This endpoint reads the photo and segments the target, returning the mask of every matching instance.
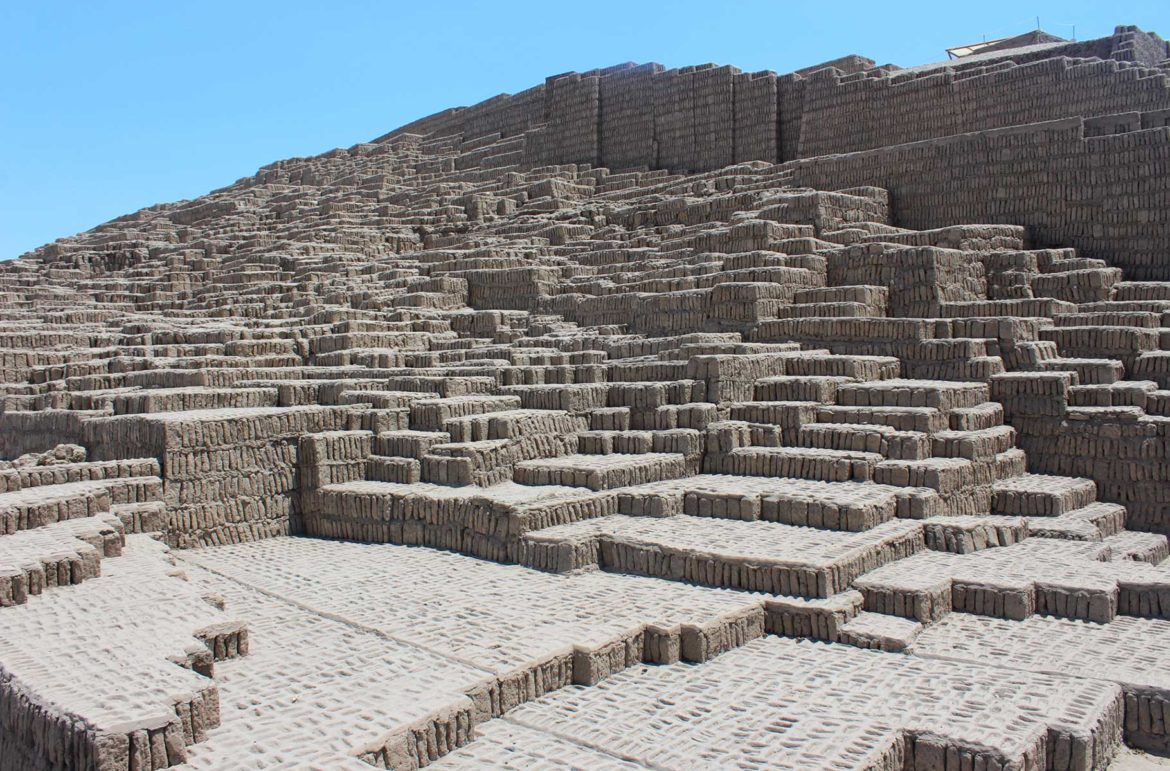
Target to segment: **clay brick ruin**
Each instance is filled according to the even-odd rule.
[[[147,208],[0,264],[0,760],[0,769],[483,768],[1105,769],[1122,746],[1170,754],[1170,51],[1159,36],[1122,26],[1109,38],[1073,43],[1048,38],[909,69],[852,56],[785,75],[717,66],[626,65],[551,77],[529,90],[427,117],[366,144],[279,162],[200,199]]]

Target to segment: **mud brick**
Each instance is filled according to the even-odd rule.
[[[501,767],[1106,768],[1119,744],[1170,752],[1170,676],[1164,663],[1170,616],[1170,293],[1168,44],[1133,26],[1075,43],[1035,30],[932,64],[897,66],[850,55],[781,75],[707,63],[677,68],[631,64],[554,75],[527,89],[425,117],[366,143],[278,162],[197,199],[149,207],[0,264],[0,765],[23,768],[230,768],[249,766]]]

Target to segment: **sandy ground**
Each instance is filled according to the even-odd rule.
[[[1170,758],[1156,756],[1126,747],[1122,747],[1113,762],[1109,767],[1109,771],[1163,771],[1170,768]]]

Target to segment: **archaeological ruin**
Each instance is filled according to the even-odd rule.
[[[428,116],[362,145],[275,163],[199,199],[149,207],[0,264],[0,685],[0,769],[590,769],[766,768],[1012,771],[1108,769],[1120,753],[1170,755],[1170,49],[1157,34],[1121,26],[1108,37],[1074,43],[1039,34],[998,42],[936,64],[902,67],[851,56],[781,75],[710,64],[673,69],[635,63],[553,76],[528,90]]]

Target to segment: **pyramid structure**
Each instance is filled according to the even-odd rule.
[[[905,68],[851,56],[788,74],[634,64],[553,76],[529,90],[423,118],[366,144],[278,162],[197,200],[152,206],[0,264],[0,665],[0,769],[481,768],[1107,769],[1122,746],[1170,755],[1170,156],[1170,49],[1158,35],[1120,26],[1110,37],[1076,43],[1037,36],[946,62]]]

